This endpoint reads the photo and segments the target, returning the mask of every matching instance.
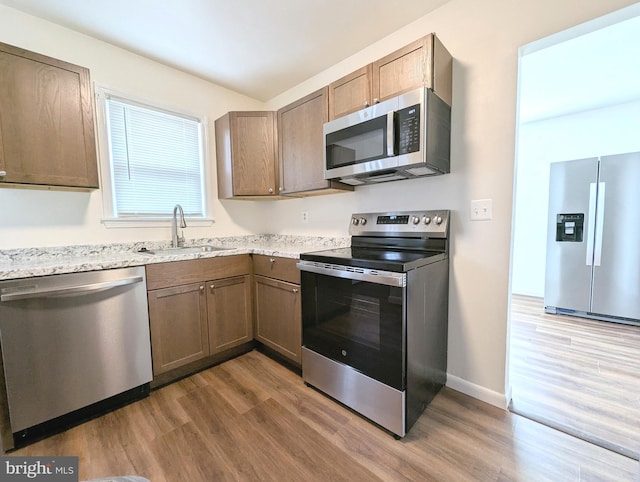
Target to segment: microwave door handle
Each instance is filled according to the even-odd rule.
[[[394,119],[395,115],[394,111],[387,112],[387,124],[386,128],[387,138],[387,157],[393,157],[395,154],[395,124]]]

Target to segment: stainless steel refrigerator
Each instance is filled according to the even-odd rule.
[[[551,164],[547,247],[544,303],[546,312],[576,315],[626,323],[640,324],[640,153],[625,154],[555,163]]]

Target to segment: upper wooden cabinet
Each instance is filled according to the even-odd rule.
[[[280,167],[280,194],[289,195],[305,196],[335,192],[346,190],[353,190],[352,186],[324,179],[323,158],[323,125],[328,119],[328,88],[325,87],[281,109],[277,113],[279,159]]]
[[[452,100],[452,57],[434,33],[429,35],[410,44],[330,84],[329,89],[329,116],[330,120],[340,117],[422,86],[430,88],[442,99],[450,105]]]
[[[215,128],[218,184],[218,198],[222,199],[233,198],[253,198],[257,196],[278,196],[278,175],[276,151],[276,134],[275,113],[270,111],[244,111],[242,112],[230,112],[215,121]]]
[[[91,91],[88,69],[4,44],[0,42],[0,186],[4,184],[42,185],[75,188],[99,188]]]
[[[372,66],[368,65],[360,69],[345,76],[329,85],[329,119],[335,119],[369,106],[372,102],[371,88],[372,84]]]
[[[273,112],[230,112],[215,122],[218,181],[218,198],[223,199],[229,198],[260,199],[279,199],[354,190],[352,186],[324,179],[323,124],[376,103],[423,86],[430,88],[450,106],[452,97],[452,57],[434,34],[430,34],[332,83],[327,87],[319,90],[280,109],[277,113],[277,123]]]

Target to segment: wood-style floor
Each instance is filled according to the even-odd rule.
[[[446,388],[439,393],[406,437],[400,441],[304,384],[299,376],[259,352],[254,351],[150,393],[150,397],[13,453],[17,455],[79,455],[81,479],[130,474],[147,477],[154,482],[205,482],[230,480],[317,481],[427,481],[431,480],[454,481],[573,481],[583,480],[636,481],[639,473],[638,462]]]
[[[526,415],[637,459],[640,451],[640,327],[560,315],[544,314],[543,299],[513,295],[512,302],[510,339],[510,381],[512,388],[512,408],[515,412]]]

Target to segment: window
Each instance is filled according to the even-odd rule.
[[[205,220],[207,213],[204,153],[203,122],[197,117],[170,111],[132,100],[100,88],[98,92],[101,124],[103,191],[105,222],[157,221],[171,218],[175,204],[181,204],[186,217],[192,220]]]

